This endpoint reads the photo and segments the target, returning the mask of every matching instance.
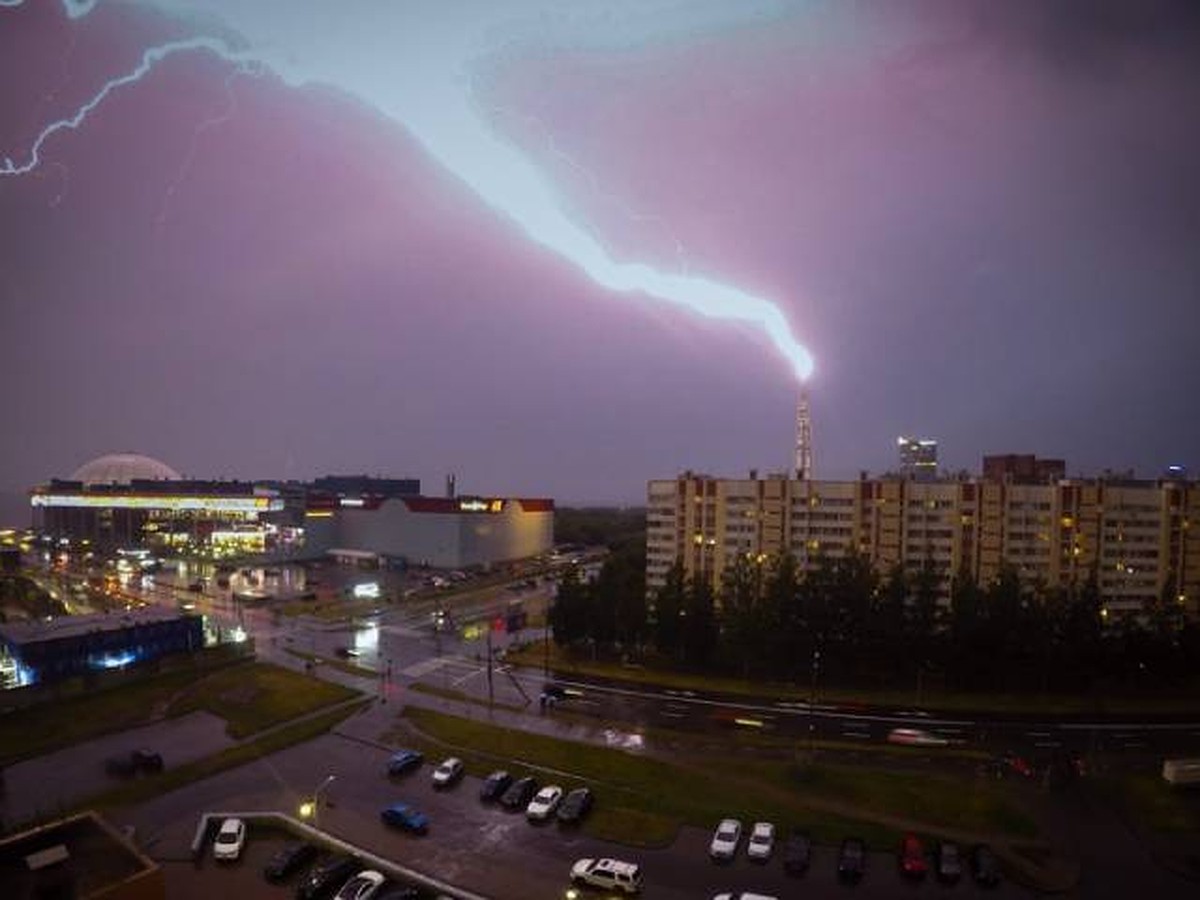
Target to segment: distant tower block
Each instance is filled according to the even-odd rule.
[[[795,467],[797,478],[801,480],[810,480],[813,476],[812,426],[807,388],[802,388],[796,411],[796,432]]]

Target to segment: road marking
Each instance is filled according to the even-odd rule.
[[[1034,731],[1029,731],[1025,733],[1027,736],[1037,738],[1046,738],[1050,737],[1050,732]]]
[[[1054,748],[1061,747],[1062,743],[1058,741],[1040,741],[1035,743],[1035,748]]]
[[[678,712],[667,710],[663,710],[660,714],[664,717],[679,719],[686,718],[688,713],[682,712]]]
[[[868,733],[864,733],[851,731],[842,731],[842,735],[846,737],[869,740],[872,736]]]

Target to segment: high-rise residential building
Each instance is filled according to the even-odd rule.
[[[938,445],[936,440],[899,436],[897,440],[901,476],[922,481],[936,480],[938,463]]]
[[[1194,481],[1093,479],[1032,483],[971,478],[931,481],[892,477],[839,481],[814,481],[781,475],[725,479],[687,472],[674,479],[649,481],[647,511],[647,586],[651,594],[663,585],[668,571],[678,559],[689,577],[703,576],[718,587],[739,554],[764,565],[789,552],[803,570],[811,570],[822,558],[861,554],[883,574],[899,564],[911,572],[929,566],[937,574],[940,597],[949,603],[951,580],[960,571],[985,585],[1010,564],[1026,583],[1048,586],[1082,584],[1095,572],[1104,606],[1112,613],[1141,612],[1165,596],[1196,616],[1200,597],[1200,484]]]

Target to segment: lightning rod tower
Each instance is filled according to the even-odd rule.
[[[810,480],[813,476],[812,427],[807,387],[802,386],[796,410],[796,431],[795,464],[796,477],[801,480]]]

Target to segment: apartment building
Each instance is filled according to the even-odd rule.
[[[651,594],[664,584],[669,568],[679,559],[689,577],[701,575],[719,587],[726,569],[741,555],[765,563],[789,551],[803,571],[812,569],[822,557],[841,557],[857,551],[883,573],[900,564],[912,572],[929,565],[937,573],[939,596],[948,603],[952,577],[963,570],[983,584],[996,577],[1004,565],[1015,566],[1023,581],[1050,586],[1084,582],[1095,570],[1105,608],[1114,613],[1142,611],[1165,595],[1196,616],[1200,591],[1200,491],[1200,484],[1182,480],[1096,479],[1025,483],[1008,478],[921,481],[894,476],[850,481],[811,481],[780,475],[727,479],[687,472],[674,479],[649,481],[647,511],[647,587]]]

